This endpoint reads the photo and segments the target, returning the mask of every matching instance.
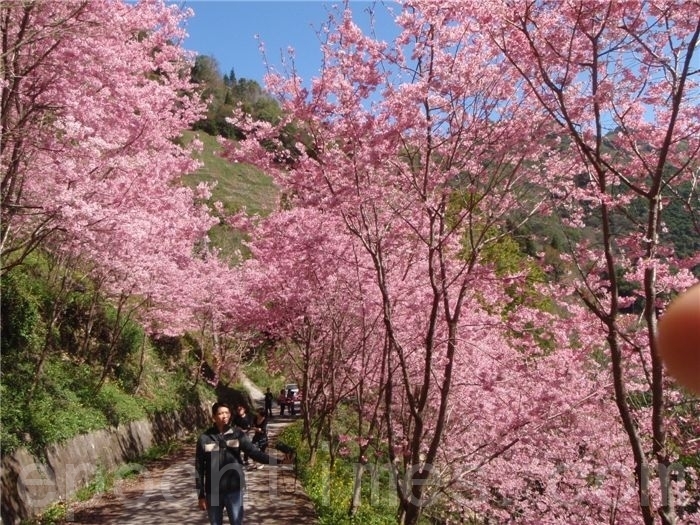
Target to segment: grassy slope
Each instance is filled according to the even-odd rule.
[[[231,163],[220,156],[221,148],[215,137],[201,131],[193,132],[189,131],[183,136],[186,143],[196,137],[203,142],[204,147],[199,159],[205,164],[194,173],[183,177],[183,182],[190,187],[194,187],[201,182],[217,182],[212,191],[212,203],[220,201],[228,215],[244,210],[249,215],[258,215],[265,216],[275,208],[277,197],[277,191],[271,178],[264,173],[248,165]],[[213,228],[209,233],[213,245],[221,249],[224,256],[236,261],[236,254],[241,247],[241,235],[226,225],[222,224]]]
[[[195,187],[199,182],[218,182],[213,191],[213,201],[222,201],[227,212],[232,213],[245,209],[249,215],[259,214],[264,215],[270,212],[275,204],[277,193],[271,178],[262,172],[250,166],[241,164],[234,164],[220,157],[221,148],[215,137],[203,132],[186,132],[185,140],[190,141],[195,135],[204,143],[204,150],[199,158],[204,164],[200,169],[184,178],[184,182],[189,186]]]

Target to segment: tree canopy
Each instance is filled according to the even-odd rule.
[[[265,145],[278,140],[279,130],[240,118],[247,139],[229,144],[229,158],[254,163],[274,175],[293,208],[321,216],[331,245],[353,263],[344,279],[361,279],[362,301],[343,305],[348,309],[307,312],[314,300],[304,297],[295,327],[306,334],[299,345],[309,390],[328,394],[327,375],[314,373],[319,359],[353,353],[374,346],[373,375],[356,378],[363,408],[378,407],[382,424],[357,440],[387,439],[389,464],[393,466],[402,523],[414,524],[436,494],[445,493],[452,512],[504,521],[654,523],[678,523],[697,511],[692,473],[676,484],[674,476],[695,452],[684,418],[697,413],[665,377],[656,348],[656,320],[666,301],[696,281],[689,269],[698,264],[698,251],[678,251],[666,234],[668,219],[698,226],[697,168],[700,149],[699,72],[694,65],[700,24],[688,2],[603,2],[487,3],[423,1],[406,3],[396,20],[402,31],[393,43],[378,40],[360,30],[348,8],[330,18],[321,73],[306,90],[294,71],[271,78],[267,85],[283,102],[283,109],[312,139],[282,164],[279,151],[267,155]],[[561,234],[556,251],[522,253],[520,264],[506,264],[505,240],[519,237],[533,217],[550,216]],[[282,262],[271,251],[254,251],[268,267],[290,272],[289,253]],[[297,246],[307,246],[299,224],[286,221],[275,226],[298,236]],[[352,318],[360,331],[352,337],[345,324]],[[306,249],[296,257],[315,268]],[[316,269],[304,290],[318,287]],[[532,239],[532,246],[547,246],[547,239]],[[286,294],[279,300],[298,301],[298,296]],[[307,273],[294,268],[295,280]],[[577,234],[585,227],[594,235]]]

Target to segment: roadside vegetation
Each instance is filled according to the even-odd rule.
[[[344,404],[339,411],[335,421],[337,433],[336,438],[325,442],[319,451],[315,452],[313,461],[307,442],[303,437],[303,426],[300,420],[286,427],[278,436],[279,441],[294,448],[297,453],[296,466],[297,474],[305,492],[312,501],[319,517],[319,523],[323,525],[391,525],[396,523],[397,498],[394,480],[386,463],[387,454],[376,454],[363,465],[364,472],[357,506],[351,513],[355,476],[358,465],[355,459],[360,456],[357,443],[353,436],[353,426],[357,416],[353,404]],[[422,518],[421,524],[433,523],[427,516]],[[350,439],[338,439],[338,436],[348,436]]]
[[[65,266],[60,267],[39,251],[31,255],[27,263],[13,272],[2,277],[2,382],[0,386],[3,403],[0,434],[3,454],[9,454],[22,445],[39,457],[46,445],[62,442],[76,435],[145,418],[158,412],[174,411],[203,397],[211,397],[212,387],[194,375],[201,351],[185,337],[174,347],[167,342],[148,339],[142,327],[100,294],[93,284],[81,281],[79,270]]]

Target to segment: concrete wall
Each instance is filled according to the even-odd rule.
[[[39,460],[24,449],[20,449],[13,454],[2,458],[1,486],[1,513],[3,525],[18,525],[22,520],[38,515],[53,503],[71,499],[77,490],[85,486],[99,470],[110,471],[141,456],[152,446],[166,443],[174,438],[184,437],[187,433],[201,429],[211,423],[210,403],[205,403],[200,406],[192,406],[177,413],[156,415],[152,418],[109,429],[78,436],[63,444],[47,447],[45,460]]]

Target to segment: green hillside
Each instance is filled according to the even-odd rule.
[[[212,191],[211,204],[220,200],[227,215],[244,210],[249,215],[259,215],[264,216],[274,209],[278,192],[269,176],[262,172],[248,165],[232,163],[220,157],[221,146],[215,137],[201,130],[199,131],[189,131],[184,134],[185,143],[196,137],[203,142],[204,148],[199,158],[204,165],[194,173],[184,177],[183,182],[194,189],[200,182],[217,182]],[[237,259],[236,254],[241,247],[241,235],[223,223],[210,230],[210,237],[214,246],[221,249],[224,256],[234,261]]]
[[[245,208],[249,215],[265,215],[271,211],[275,204],[277,193],[271,178],[262,172],[248,165],[231,163],[220,156],[221,147],[216,138],[202,131],[187,131],[184,136],[185,140],[189,142],[195,136],[204,143],[204,149],[199,159],[205,164],[193,174],[184,177],[184,181],[189,187],[194,187],[201,182],[218,182],[213,191],[212,201],[221,201],[227,213],[235,213]]]

